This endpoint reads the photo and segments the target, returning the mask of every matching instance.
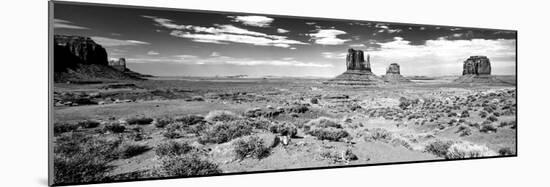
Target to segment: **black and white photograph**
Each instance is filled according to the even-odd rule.
[[[517,30],[510,30],[323,18],[185,9],[174,9],[63,2],[49,2],[50,97],[49,178],[51,185],[67,185],[172,178],[179,178],[329,168],[507,157],[517,157]]]

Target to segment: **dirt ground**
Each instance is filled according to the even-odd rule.
[[[109,160],[110,169],[105,171],[104,176],[111,180],[143,178],[159,176],[146,174],[162,167],[162,160],[156,152],[158,145],[171,141],[186,143],[194,147],[200,158],[216,165],[222,173],[365,164],[512,155],[516,155],[516,84],[489,85],[485,84],[456,84],[449,78],[433,81],[418,81],[411,84],[354,87],[323,84],[324,79],[202,79],[196,78],[158,79],[153,80],[81,85],[69,84],[55,84],[54,95],[55,99],[54,118],[57,125],[78,124],[89,119],[100,123],[96,126],[61,130],[55,136],[54,145],[62,144],[60,138],[77,133],[96,138],[124,137],[124,140],[148,148],[138,154]],[[166,137],[167,127],[158,126],[160,119],[174,119],[182,116],[195,115],[208,118],[210,112],[219,110],[230,111],[242,120],[257,121],[267,121],[269,127],[276,124],[290,124],[298,131],[287,140],[285,135],[266,128],[254,127],[251,133],[220,143],[205,143],[200,140],[204,130],[193,131],[190,125],[177,131],[182,136]],[[240,159],[235,154],[235,142],[252,136],[259,137],[269,149],[266,156],[256,158],[252,154]],[[326,139],[316,135],[311,129],[322,128],[314,121],[327,118],[337,124],[336,130],[346,131],[347,137],[339,139]],[[108,124],[118,123],[127,128],[121,133],[114,133],[104,130]],[[437,141],[454,142],[445,147],[443,155],[433,151]],[[144,124],[128,124],[131,118],[143,118],[153,120]],[[217,123],[205,120],[206,129]],[[280,144],[272,142],[280,140],[286,141]],[[131,139],[137,134],[143,138]],[[451,149],[460,153],[458,157]]]

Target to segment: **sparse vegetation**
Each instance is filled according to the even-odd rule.
[[[92,120],[86,120],[78,122],[78,126],[82,127],[83,128],[95,128],[99,126],[100,124],[100,122]]]
[[[148,125],[150,124],[155,120],[152,118],[142,116],[140,117],[133,117],[126,119],[126,122],[130,125]]]
[[[232,121],[230,122],[219,122],[211,126],[203,131],[199,140],[200,143],[222,143],[227,142],[233,139],[244,136],[252,134],[252,127],[242,123],[238,121]]]
[[[306,126],[314,127],[319,128],[337,128],[341,129],[342,127],[342,125],[335,119],[330,118],[326,117],[318,117],[320,118],[313,119],[306,123]]]
[[[150,150],[151,148],[148,146],[142,144],[128,143],[124,143],[126,144],[122,144],[120,148],[120,157],[125,159],[133,157],[141,154]]]
[[[187,143],[183,142],[183,143],[173,141],[169,141],[158,145],[155,149],[155,151],[156,155],[161,157],[168,156],[177,156],[189,153],[190,151],[195,150],[195,148]]]
[[[514,155],[514,153],[510,147],[502,147],[504,148],[500,148],[498,151],[499,155],[501,156],[505,156]]]
[[[448,149],[447,153],[445,154],[445,158],[448,159],[453,159],[472,158],[481,157],[496,156],[496,153],[485,146],[481,145],[476,145],[471,143],[463,142],[459,142],[451,145]]]
[[[276,124],[272,125],[269,127],[269,131],[273,133],[278,133],[284,136],[296,137],[297,133],[297,129],[295,126],[295,125],[288,123],[284,123],[280,124]]]
[[[497,132],[497,128],[492,125],[493,124],[483,124],[482,126],[481,124],[480,132],[487,133],[493,132],[495,133]]]
[[[324,129],[315,129],[307,132],[307,134],[317,137],[317,139],[322,140],[339,141],[343,138],[346,138],[350,136],[348,132],[344,130],[331,128],[328,128]]]
[[[427,152],[435,155],[439,157],[446,157],[448,150],[454,143],[453,141],[447,140],[437,140],[432,142],[425,147],[425,152]]]
[[[54,123],[54,134],[57,135],[62,133],[76,131],[78,129],[79,125],[74,124],[70,123]]]
[[[160,171],[161,175],[166,177],[175,176],[179,177],[194,176],[198,176],[218,174],[222,172],[219,168],[218,165],[207,160],[202,159],[197,156],[193,155],[180,155],[182,156],[166,157],[161,158],[161,164]]]
[[[222,110],[213,110],[215,111],[210,111],[205,117],[204,119],[207,121],[214,123],[215,122],[227,122],[235,120],[242,118],[241,117],[234,113],[230,111]]]
[[[121,125],[118,123],[112,123],[105,125],[103,129],[106,132],[117,133],[121,133],[125,131],[126,127]]]
[[[256,136],[252,136],[246,138],[240,139],[233,142],[232,145],[234,146],[234,150],[236,154],[237,159],[241,160],[247,157],[252,157],[257,159],[261,159],[266,157],[269,156],[270,152],[270,148],[264,145],[264,141],[260,138]]]

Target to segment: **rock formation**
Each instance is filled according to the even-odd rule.
[[[106,49],[101,46],[88,37],[61,35],[54,35],[53,45],[54,81],[57,82],[65,82],[69,81],[80,82],[86,82],[105,79],[141,79],[142,75],[128,70],[125,66],[125,60],[123,60],[124,66],[124,70],[120,71],[110,66],[109,63]]]
[[[391,63],[387,69],[386,74],[387,75],[383,76],[384,81],[392,83],[407,83],[411,82],[410,80],[404,77],[400,74],[400,68],[399,64],[395,63]]]
[[[498,79],[494,76],[491,75],[491,66],[489,58],[485,56],[471,56],[463,62],[463,67],[462,76],[453,81],[459,83],[482,83],[486,84],[491,83],[501,83],[510,84],[506,82]]]
[[[126,66],[126,62],[125,58],[120,58],[117,60],[109,60],[108,65],[120,71],[125,71],[127,70]]]
[[[464,60],[463,69],[463,75],[490,75],[491,73],[491,69],[490,60],[485,56],[470,56],[465,62]]]
[[[368,54],[365,62],[363,51],[350,48],[346,57],[346,66],[347,70],[342,74],[331,80],[324,82],[328,84],[351,85],[372,85],[381,83],[385,82],[371,72],[370,60],[370,56]]]

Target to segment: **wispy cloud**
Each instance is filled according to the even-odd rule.
[[[314,40],[316,44],[327,45],[339,45],[344,43],[348,41],[350,41],[350,39],[341,39],[336,36],[347,34],[345,31],[334,29],[318,29],[316,30],[317,32],[316,33],[306,34],[311,37],[313,41]]]
[[[379,24],[381,23],[377,24],[376,23],[375,27],[380,29],[376,32],[383,33],[383,32],[392,33],[397,33],[402,32],[402,29],[397,28],[393,29],[389,27],[389,26],[385,24]]]
[[[118,46],[129,46],[144,45],[148,45],[151,43],[141,41],[133,40],[123,40],[111,38],[96,36],[92,36],[91,38],[97,43],[103,46],[109,47]]]
[[[67,29],[89,29],[89,28],[81,26],[75,25],[71,22],[66,20],[60,19],[54,19],[54,25],[53,23],[54,28],[62,29],[60,28]]]
[[[158,55],[161,54],[155,51],[149,51],[148,50],[147,55]]]
[[[324,58],[331,59],[344,59],[346,57],[347,53],[333,52],[322,52],[321,54]]]
[[[149,18],[156,22],[158,26],[170,29],[174,29],[170,33],[172,36],[192,39],[192,41],[205,43],[228,44],[228,42],[250,44],[258,46],[270,46],[288,48],[292,45],[307,45],[309,44],[300,41],[289,39],[285,36],[271,35],[241,28],[231,25],[222,25],[216,24],[212,27],[206,27],[190,25],[182,25],[174,24],[172,20],[150,16],[143,16],[141,17]]]
[[[269,27],[270,25],[274,20],[274,19],[269,17],[263,16],[228,16],[228,18],[232,18],[234,22],[240,22],[245,25],[251,26],[262,27]]]
[[[285,29],[279,28],[277,30],[278,33],[287,33],[291,31]]]

